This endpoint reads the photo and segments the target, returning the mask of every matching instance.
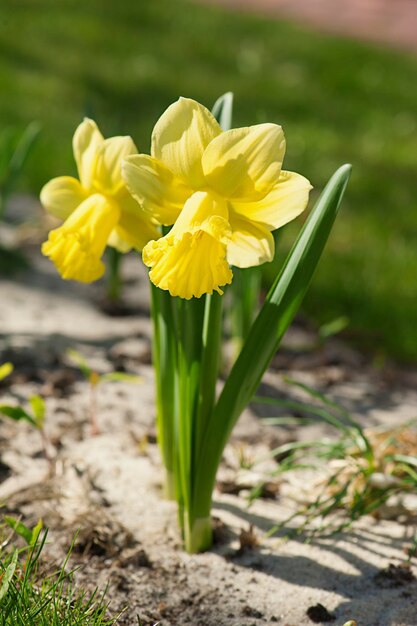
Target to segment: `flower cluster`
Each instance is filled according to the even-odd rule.
[[[141,249],[150,240],[159,236],[156,219],[144,212],[128,191],[122,178],[121,171],[123,159],[129,155],[137,153],[136,147],[131,137],[113,137],[105,140],[94,122],[86,118],[77,129],[73,139],[73,150],[80,180],[67,176],[54,178],[43,187],[40,197],[42,203],[48,212],[60,219],[65,220],[62,226],[50,232],[48,240],[42,247],[42,252],[52,260],[63,278],[87,282],[95,281],[103,275],[105,269],[101,259],[107,244],[125,253],[132,248]]]
[[[74,138],[74,152],[80,179],[62,177],[51,180],[41,191],[41,201],[49,212],[67,221],[51,233],[42,250],[55,264],[63,277],[88,282],[98,279],[105,271],[101,260],[106,244],[125,251],[131,247],[143,251],[143,261],[150,269],[150,279],[158,287],[186,299],[215,291],[222,293],[222,288],[233,280],[231,266],[245,268],[271,261],[274,255],[273,231],[298,216],[307,205],[310,183],[301,175],[281,169],[286,146],[282,127],[274,124],[262,124],[223,132],[213,115],[203,106],[191,99],[181,98],[159,118],[152,135],[151,155],[138,154],[131,137],[117,137],[104,140],[93,121],[85,120],[76,131]],[[173,226],[164,237],[159,226]]]

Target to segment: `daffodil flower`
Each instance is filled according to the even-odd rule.
[[[53,179],[44,186],[41,192],[41,202],[49,213],[65,221],[60,227],[50,232],[48,240],[42,247],[42,253],[52,259],[63,279],[72,279],[84,282],[91,282],[103,276],[105,268],[101,259],[107,244],[125,252],[132,248],[141,250],[148,241],[159,237],[155,218],[144,212],[128,191],[121,175],[121,165],[124,158],[138,152],[131,137],[113,137],[105,140],[94,121],[86,118],[76,130],[73,140],[73,149],[80,180],[66,175]]]
[[[128,188],[146,212],[164,226],[175,224],[166,236],[149,242],[143,250],[143,262],[151,268],[150,279],[158,287],[186,299],[215,291],[222,293],[221,287],[232,281],[230,266],[245,268],[271,261],[274,255],[274,240],[271,232],[298,216],[306,207],[311,186],[308,180],[299,174],[281,170],[286,146],[282,128],[274,124],[262,124],[223,132],[213,115],[203,106],[191,99],[181,98],[166,110],[153,129],[151,156],[140,154],[128,156],[123,163],[122,174]]]

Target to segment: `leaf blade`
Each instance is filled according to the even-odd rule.
[[[263,375],[278,347],[306,292],[331,230],[351,173],[351,165],[344,165],[336,171],[326,186],[299,235],[282,269],[273,284],[262,308],[251,329],[240,354],[230,373],[217,402],[201,453],[199,469],[195,478],[194,489],[195,505],[199,512],[205,511],[209,505],[217,468],[225,445],[240,414],[253,397]]]

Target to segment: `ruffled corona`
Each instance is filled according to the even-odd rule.
[[[84,201],[74,212],[61,227],[50,232],[48,239],[42,246],[42,252],[51,259],[64,279],[70,279],[87,283],[97,280],[103,275],[105,268],[101,260],[105,248],[110,234],[118,221],[120,212],[116,204],[108,201],[97,193]]]
[[[172,296],[179,296],[186,299],[216,292],[223,294],[221,287],[231,282],[232,274],[226,258],[228,241],[232,232],[225,217],[227,210],[224,204],[218,202],[207,193],[197,192],[187,202],[180,217],[169,234],[157,241],[150,241],[143,251],[143,262],[151,268],[150,278],[155,285],[164,290],[168,290]]]
[[[143,252],[143,259],[145,264],[152,268],[150,272],[150,278],[155,285],[164,290],[168,290],[172,296],[179,296],[186,299],[216,292],[223,294],[221,287],[232,282],[232,273],[226,260],[226,247],[205,232],[201,230],[194,233],[185,233],[178,241],[173,237],[168,237],[163,240],[149,242]]]

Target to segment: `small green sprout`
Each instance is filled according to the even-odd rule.
[[[115,371],[101,374],[97,372],[79,352],[73,349],[68,349],[67,355],[72,364],[78,367],[80,371],[89,385],[90,392],[89,409],[89,416],[91,428],[91,434],[94,436],[100,433],[98,421],[97,402],[97,389],[100,384],[107,382],[124,382],[137,383],[142,381],[141,377],[128,373]]]
[[[50,453],[51,445],[44,428],[45,424],[45,420],[46,408],[44,399],[38,395],[34,395],[28,398],[30,409],[27,410],[20,406],[4,404],[0,405],[0,414],[15,421],[25,421],[39,431],[41,437],[44,456],[50,466],[50,470],[53,466],[53,459]]]
[[[349,326],[350,320],[347,316],[340,316],[320,326],[319,331],[319,336],[321,343],[328,339],[340,333],[344,330]]]

